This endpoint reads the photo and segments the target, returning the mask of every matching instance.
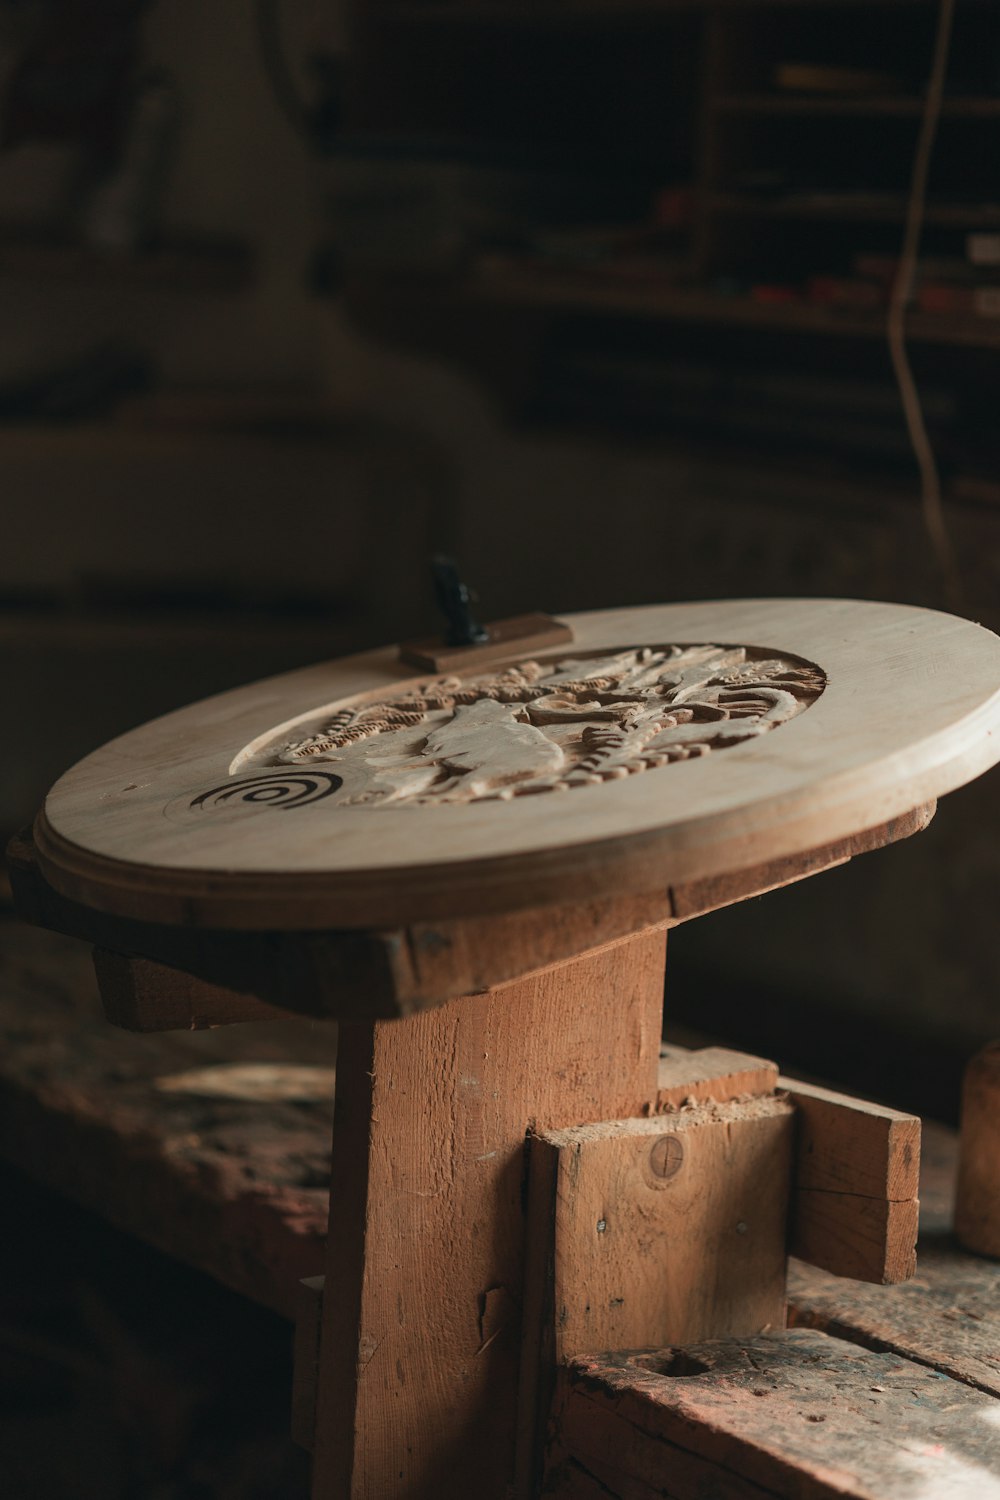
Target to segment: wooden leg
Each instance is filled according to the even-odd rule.
[[[963,1081],[960,1150],[954,1230],[964,1247],[982,1255],[1000,1258],[1000,1042],[991,1042],[968,1063]]]
[[[339,1051],[330,1226],[315,1439],[314,1500],[502,1500],[511,1485],[516,1421],[523,1263],[525,1133],[641,1114],[656,1101],[665,933],[640,935],[483,995],[466,997],[404,1020],[343,1026]]]

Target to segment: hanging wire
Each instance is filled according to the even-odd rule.
[[[311,109],[300,93],[287,59],[282,32],[280,13],[281,7],[280,0],[256,0],[255,10],[258,45],[262,63],[277,104],[292,127],[311,144],[314,135]]]
[[[944,512],[940,474],[925,422],[920,397],[907,350],[905,330],[906,311],[912,299],[925,213],[929,168],[941,112],[945,76],[947,71],[956,0],[940,0],[930,75],[914,159],[898,271],[891,293],[887,319],[888,346],[911,444],[919,468],[923,520],[941,570],[947,601],[952,608],[961,605],[962,585],[958,562]]]

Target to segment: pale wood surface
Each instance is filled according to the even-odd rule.
[[[315,1475],[316,1495],[338,1500],[381,1500],[389,1494],[432,1494],[443,1500],[504,1496],[513,1472],[524,1248],[521,1198],[526,1132],[650,1111],[655,1099],[662,1002],[664,936],[653,933],[487,995],[467,998],[402,1021],[341,1027],[332,1188],[335,1203],[326,1279],[337,1295],[325,1297]]]
[[[43,873],[60,891],[97,908],[166,923],[231,927],[371,926],[522,909],[557,899],[567,902],[715,877],[813,849],[871,828],[977,776],[1000,756],[1000,640],[973,624],[930,611],[853,600],[705,602],[574,616],[574,654],[688,642],[738,643],[816,663],[828,677],[822,696],[790,723],[722,752],[562,793],[462,805],[339,806],[332,794],[296,807],[205,798],[241,778],[301,769],[268,766],[276,748],[320,725],[345,704],[378,700],[404,686],[391,648],[297,672],[211,699],[134,731],[100,750],[65,775],[51,792],[36,830]]]
[[[933,1500],[1000,1500],[1000,1436],[995,1399],[927,1368],[808,1330],[791,1330],[785,1334],[688,1346],[679,1360],[674,1350],[651,1351],[635,1357],[608,1355],[577,1359],[561,1375],[553,1425],[557,1440],[546,1494],[561,1500],[588,1494],[576,1487],[577,1472],[597,1483],[604,1500],[687,1500],[703,1495],[722,1500]]]
[[[1000,1257],[1000,1042],[994,1042],[979,1052],[967,1065],[962,1088],[961,1140],[955,1216],[955,1232],[966,1248],[980,1254]]]

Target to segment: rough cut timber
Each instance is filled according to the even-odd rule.
[[[105,1006],[109,1021],[132,1030],[154,1031],[261,1020],[263,1005],[296,1014],[345,1019],[398,1016],[502,984],[611,941],[661,925],[671,926],[722,905],[748,898],[922,830],[933,815],[934,803],[829,848],[777,863],[757,865],[722,882],[701,882],[696,889],[678,885],[643,896],[617,896],[496,916],[420,923],[396,930],[307,932],[232,932],[141,922],[102,913],[61,896],[41,877],[31,835],[20,835],[8,845],[8,861],[18,909],[25,920],[94,943],[119,960],[107,960],[108,994]],[[179,971],[188,978],[151,986],[152,973],[142,969],[141,959]]]
[[[582,1500],[595,1492],[606,1500],[696,1500],[704,1495],[723,1500],[931,1500],[1000,1500],[1000,1430],[995,1399],[891,1354],[875,1353],[813,1331],[795,1330],[779,1335],[669,1349],[579,1358],[560,1372],[553,1418],[553,1443],[545,1494],[556,1500]]]
[[[513,1477],[524,1262],[523,1184],[525,1137],[530,1130],[649,1113],[655,1100],[661,1022],[665,936],[655,932],[485,995],[467,997],[400,1022],[341,1027],[332,1178],[336,1217],[329,1245],[323,1326],[315,1455],[315,1493],[343,1500],[381,1500],[390,1495],[433,1495],[438,1500],[502,1500]]]
[[[186,1029],[193,1023],[213,1025],[262,1020],[262,1004],[296,1015],[342,1019],[404,1016],[459,995],[480,992],[617,940],[669,924],[669,893],[605,898],[572,906],[552,905],[530,912],[413,925],[405,929],[368,931],[238,932],[167,926],[111,916],[62,897],[41,877],[31,836],[20,835],[8,845],[8,861],[17,909],[26,921],[91,942],[116,957],[99,961],[99,977],[108,983],[107,1018],[132,1030]],[[142,960],[179,971],[188,977],[153,986],[153,971],[143,969]]]
[[[744,1095],[755,1096],[772,1093],[777,1086],[779,1073],[777,1065],[767,1060],[721,1047],[709,1047],[692,1050],[666,1044],[661,1045],[656,1108],[657,1114],[679,1107],[688,1100],[724,1103]]]
[[[918,1218],[918,1189],[920,1146],[919,1118],[817,1087],[781,1079],[799,1115],[791,1225],[791,1249],[796,1256],[843,1276],[884,1284],[904,1281],[914,1274]]]
[[[289,1020],[289,1012],[267,1004],[255,996],[210,984],[173,967],[95,947],[93,953],[94,969],[106,1018],[113,1024],[125,1030],[148,1032],[194,1030],[249,1021]]]
[[[544,1425],[555,1367],[569,1357],[588,1351],[654,1342],[684,1344],[712,1337],[745,1336],[784,1326],[787,1216],[795,1115],[787,1099],[772,1096],[720,1104],[707,1101],[647,1120],[632,1119],[543,1133],[530,1141],[527,1247],[518,1494],[530,1498],[538,1465],[540,1425]]]
[[[587,1349],[628,1346],[644,1334],[648,1342],[681,1344],[784,1325],[786,1219],[795,1113],[786,1099],[774,1097],[734,1103],[695,1105],[672,1116],[611,1122],[546,1133],[531,1140],[529,1170],[531,1211],[545,1188],[545,1215],[537,1239],[549,1243],[551,1347],[556,1362]]]
[[[959,1239],[968,1249],[984,1255],[1000,1257],[1000,1042],[994,1042],[981,1050],[968,1064],[963,1081],[959,1169],[954,1227]]]

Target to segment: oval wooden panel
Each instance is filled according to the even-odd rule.
[[[427,709],[427,677],[406,676],[393,647],[325,663],[241,688],[156,720],[108,744],[71,769],[52,789],[35,829],[43,874],[62,893],[111,913],[174,924],[254,929],[368,927],[520,909],[714,876],[801,852],[874,826],[971,780],[1000,758],[1000,639],[974,624],[933,611],[867,602],[831,600],[748,601],[661,606],[571,616],[574,641],[542,658],[540,684],[509,677],[531,701],[527,714],[455,689],[444,709]],[[741,739],[740,668],[722,691],[735,732],[721,736],[711,704],[669,718],[670,732],[643,736],[647,704],[631,705],[622,728],[618,686],[637,675],[601,680],[611,709],[581,736],[577,703],[550,680],[555,663],[575,659],[563,682],[590,669],[588,660],[649,647],[702,644],[751,647],[750,657],[783,657],[803,666],[805,689],[793,717]],[[427,771],[421,714],[464,738],[457,752],[484,767],[478,783]],[[493,721],[519,756],[528,755],[530,787],[492,778]],[[476,701],[456,716],[455,695]],[[504,671],[493,664],[468,679]]]

